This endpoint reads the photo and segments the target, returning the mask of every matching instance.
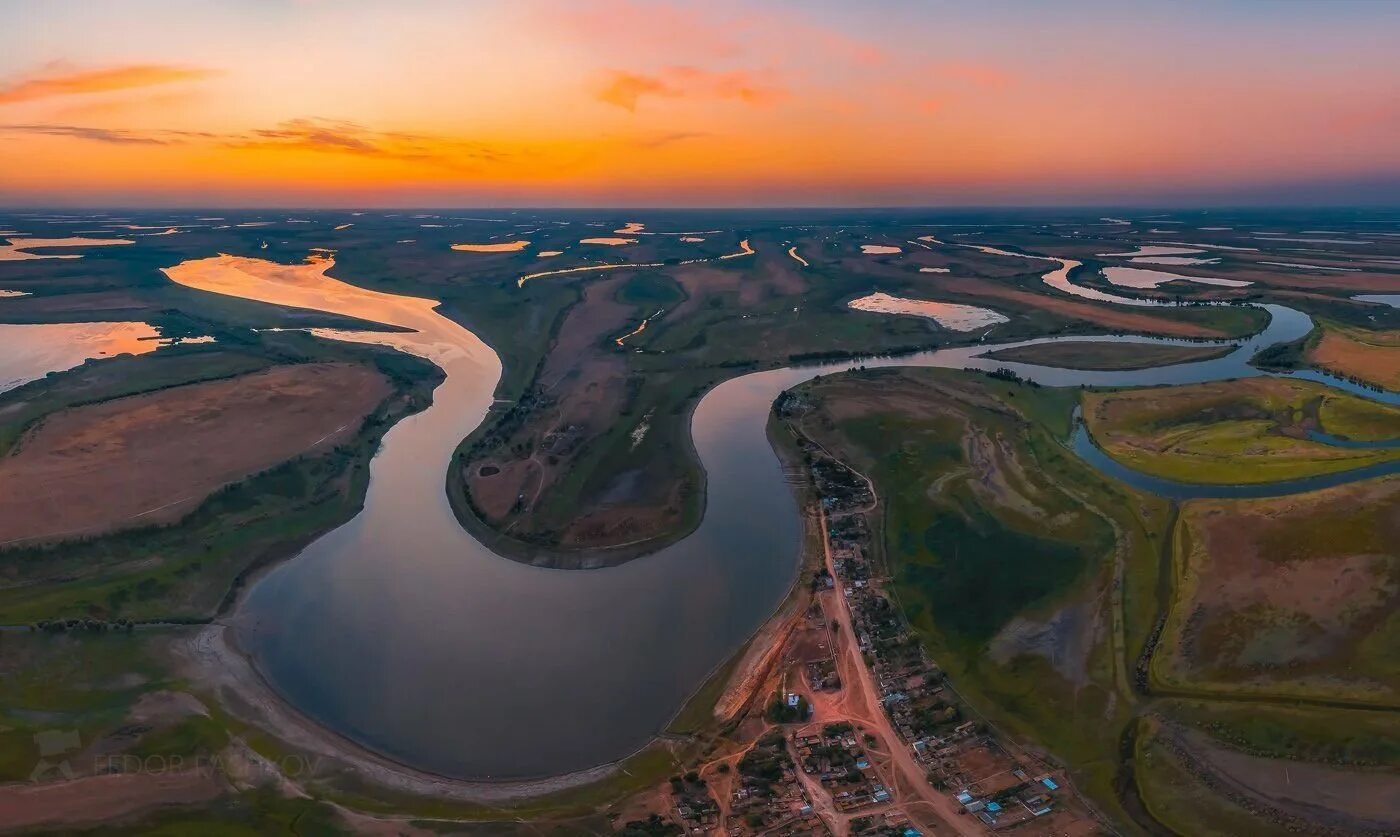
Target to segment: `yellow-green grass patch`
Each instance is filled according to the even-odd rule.
[[[1084,393],[1084,414],[1091,436],[1112,457],[1135,469],[1160,477],[1191,483],[1240,484],[1272,482],[1344,471],[1400,458],[1400,449],[1338,447],[1307,438],[1308,430],[1321,430],[1368,440],[1400,433],[1400,408],[1370,402],[1316,383],[1267,377],[1172,387]],[[1328,427],[1329,418],[1339,426]]]

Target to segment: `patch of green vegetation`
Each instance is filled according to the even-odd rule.
[[[1227,305],[1223,306],[1185,306],[1172,311],[1171,318],[1194,323],[1216,331],[1226,338],[1242,338],[1258,333],[1266,327],[1269,315],[1263,310],[1257,307],[1242,305]]]
[[[184,758],[189,763],[195,763],[191,757],[211,756],[221,751],[229,742],[228,730],[218,721],[205,715],[191,715],[172,725],[142,736],[134,747],[127,752],[140,758],[157,757],[167,760],[176,757]]]
[[[678,304],[686,298],[685,290],[672,278],[662,273],[643,272],[635,275],[624,284],[617,296],[618,301],[638,307],[669,308]]]
[[[87,363],[72,370],[35,381],[5,393],[0,404],[8,407],[0,415],[0,455],[4,455],[28,427],[40,417],[66,408],[198,382],[230,377],[263,369],[275,362],[265,355],[225,348],[216,343],[166,347],[148,355],[119,357]]]
[[[1042,411],[1068,415],[1075,396],[1072,391],[1021,387],[1012,403],[1017,411],[1030,404],[1029,416],[959,404],[952,408],[959,414],[914,419],[884,413],[838,421],[838,433],[864,452],[885,502],[886,554],[912,622],[927,612],[944,640],[970,659],[1013,616],[1050,602],[1067,589],[1111,544],[1111,532],[1098,520],[1082,513],[1076,500],[1058,490],[1039,460],[1032,436],[1045,448],[1058,444],[1051,431],[1033,417]],[[968,459],[967,445],[974,445],[1006,467],[997,469],[1008,482],[1002,503],[994,494],[1001,489],[981,490],[961,472],[998,466]],[[1004,461],[998,445],[1010,445],[1017,464]],[[930,484],[947,477],[936,497],[930,497]],[[1045,524],[1063,513],[1074,520]],[[966,441],[975,435],[985,432],[985,442]],[[1032,495],[1040,505],[1021,503]],[[1012,385],[997,385],[1008,393]]]
[[[1399,621],[1395,605],[1400,584],[1400,562],[1393,557],[1390,519],[1400,496],[1400,478],[1393,475],[1289,497],[1246,500],[1193,500],[1184,505],[1175,532],[1167,619],[1149,673],[1154,690],[1169,694],[1225,697],[1304,698],[1377,709],[1394,707],[1400,682]]]
[[[1315,345],[1321,333],[1315,328],[1309,334],[1297,340],[1270,346],[1258,352],[1250,361],[1251,365],[1261,369],[1287,371],[1307,367],[1306,355],[1311,346]]]
[[[1248,706],[1202,701],[1172,701],[1159,709],[1175,721],[1200,730],[1228,747],[1258,756],[1355,767],[1400,766],[1400,720],[1393,713],[1256,703]]]
[[[1331,394],[1323,398],[1319,410],[1319,419],[1322,431],[1356,441],[1386,441],[1400,438],[1400,412],[1372,401]]]
[[[357,435],[329,452],[295,458],[219,491],[174,525],[123,531],[105,536],[55,544],[17,547],[0,551],[0,575],[12,582],[0,588],[0,623],[20,624],[69,619],[202,621],[211,617],[250,571],[291,554],[318,535],[349,519],[360,508],[368,478],[368,465],[381,437],[398,418],[426,407],[442,373],[427,361],[378,347],[319,340],[302,333],[273,333],[248,344],[244,352],[215,354],[210,368],[185,361],[183,352],[165,356],[160,352],[132,359],[115,375],[102,371],[101,363],[53,376],[1,400],[0,404],[23,401],[54,409],[72,402],[78,392],[91,401],[207,378],[210,372],[227,373],[250,365],[325,360],[351,361],[371,365],[391,379],[399,392],[366,419]],[[30,422],[42,416],[25,412]]]
[[[27,781],[41,758],[35,736],[47,732],[75,733],[84,748],[122,727],[129,711],[143,694],[170,686],[170,680],[151,643],[158,641],[150,636],[121,633],[58,635],[31,633],[0,632],[0,781]]]
[[[330,805],[314,799],[284,797],[274,789],[268,788],[233,795],[195,809],[162,812],[131,826],[103,826],[99,828],[70,832],[78,834],[128,835],[146,837],[184,837],[191,834],[212,837],[261,837],[273,835],[292,837],[318,837],[355,833]]]
[[[921,604],[938,615],[938,623],[950,640],[966,643],[969,650],[990,639],[1015,614],[1046,601],[1065,589],[1083,570],[1080,546],[1015,530],[976,505],[936,517],[922,532],[922,556],[916,557],[904,542],[897,560],[902,566],[900,587],[920,591]]]
[[[1004,730],[1044,746],[1069,765],[1080,787],[1117,821],[1128,820],[1115,791],[1121,732],[1134,711],[1129,669],[1155,624],[1161,551],[1157,532],[1169,515],[1169,504],[1103,479],[1064,447],[1078,390],[1036,387],[950,370],[876,370],[821,379],[805,387],[816,406],[801,425],[844,460],[873,478],[883,506],[873,541],[885,552],[898,603],[934,660],[973,707]],[[1053,649],[1018,646],[1000,635],[1013,619],[1044,626],[1063,620]],[[1113,581],[1115,557],[1122,557],[1121,584]],[[828,403],[841,412],[835,420],[824,410]]]
[[[1234,351],[1234,347],[1180,346],[1128,343],[1086,342],[1073,342],[1026,346],[995,351],[985,356],[993,359],[1063,368],[1093,370],[1135,370],[1182,363],[1206,361],[1221,357]]]
[[[1164,478],[1193,483],[1236,484],[1271,482],[1345,471],[1400,458],[1400,449],[1341,447],[1307,439],[1305,431],[1316,428],[1320,415],[1331,415],[1346,429],[1368,439],[1400,427],[1400,408],[1366,401],[1315,382],[1267,378],[1172,387],[1085,393],[1085,421],[1096,442],[1114,458],[1135,469]]]
[[[1143,804],[1152,817],[1177,834],[1204,835],[1220,834],[1283,835],[1289,832],[1229,801],[1203,783],[1161,737],[1159,722],[1146,718],[1139,722],[1139,731],[1133,756],[1136,787]]]

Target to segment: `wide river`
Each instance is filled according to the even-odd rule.
[[[541,569],[498,557],[461,528],[444,495],[444,475],[454,447],[483,420],[501,372],[497,357],[475,335],[434,311],[435,302],[367,291],[325,276],[329,261],[293,267],[223,256],[184,264],[166,271],[174,281],[211,291],[343,314],[414,329],[412,334],[335,336],[386,343],[432,359],[447,372],[430,408],[393,426],[373,462],[365,510],[253,584],[233,619],[238,640],[275,688],[296,707],[361,744],[420,769],[461,778],[517,778],[571,772],[625,757],[663,729],[681,705],[771,614],[795,579],[800,537],[799,510],[764,434],[771,403],[785,388],[853,365],[837,363],[748,374],[719,385],[702,399],[693,416],[693,440],[708,476],[707,513],[695,533],[656,554],[614,568],[580,571]],[[861,362],[868,366],[1008,368],[1046,385],[1177,384],[1262,374],[1246,362],[1259,348],[1301,337],[1311,328],[1307,315],[1271,304],[1268,328],[1221,359],[1140,371],[1086,372],[983,360],[974,356],[1000,347],[985,345]],[[1180,344],[1176,341],[1125,337],[1117,341]],[[1354,391],[1378,397],[1340,381],[1308,374]]]

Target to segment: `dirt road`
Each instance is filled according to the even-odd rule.
[[[926,771],[914,758],[909,748],[902,742],[889,719],[880,706],[880,693],[873,674],[866,664],[852,636],[852,613],[838,583],[837,589],[824,592],[819,597],[829,619],[838,619],[843,626],[835,650],[844,693],[844,705],[851,718],[869,726],[871,733],[887,745],[890,775],[887,784],[898,808],[916,802],[926,804],[936,816],[946,833],[980,837],[986,832],[969,817],[959,814],[956,801],[934,789],[926,780]],[[828,571],[838,579],[830,548],[824,512],[822,522],[824,557]]]

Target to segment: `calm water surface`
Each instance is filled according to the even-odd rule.
[[[148,324],[135,322],[101,322],[93,323],[16,325],[12,324],[0,325],[0,393],[45,376],[51,372],[69,369],[88,360],[124,354],[138,355],[153,351],[160,346],[159,333]]]

